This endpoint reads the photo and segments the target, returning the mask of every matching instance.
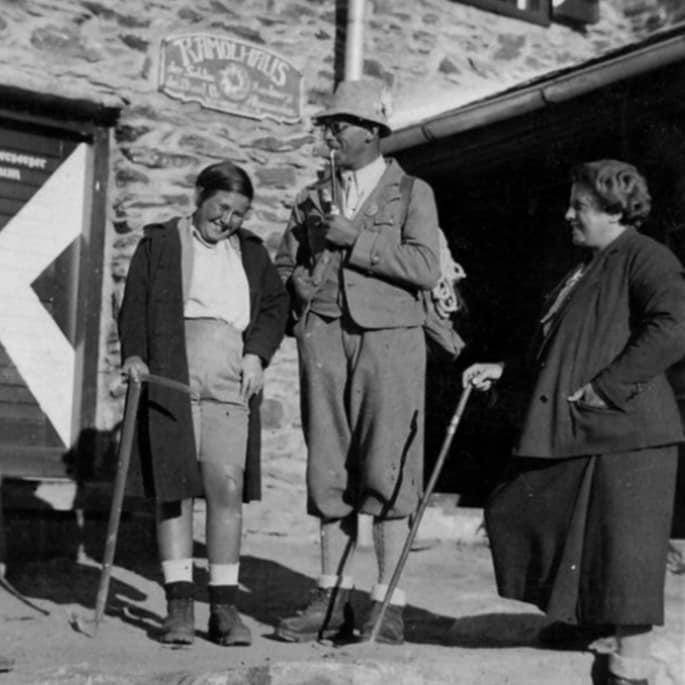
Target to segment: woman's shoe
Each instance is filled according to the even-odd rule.
[[[649,685],[650,681],[656,676],[657,664],[650,658],[627,657],[620,652],[615,652],[609,655],[608,666],[608,671],[606,685]]]
[[[164,620],[159,638],[161,642],[169,644],[184,644],[189,645],[193,643],[194,639],[194,601],[190,598],[184,598],[180,599],[170,599],[167,603],[167,616]]]

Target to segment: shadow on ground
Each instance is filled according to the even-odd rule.
[[[102,518],[86,517],[85,523],[77,525],[72,513],[41,512],[35,516],[25,516],[11,522],[13,536],[8,536],[8,579],[20,593],[40,604],[41,600],[67,606],[88,618],[93,617],[101,571],[92,561],[102,559],[106,523]],[[115,564],[125,572],[115,572],[110,583],[106,613],[156,639],[164,614],[161,571],[157,560],[153,518],[138,516],[122,520]],[[410,604],[405,611],[405,638],[408,643],[477,648],[536,646],[537,633],[549,621],[543,614],[494,612],[463,616],[448,616]],[[239,611],[261,624],[258,630],[266,638],[273,637],[273,629],[281,618],[290,616],[305,606],[316,585],[315,579],[273,559],[246,554],[241,557]],[[362,624],[371,600],[366,592],[354,590],[351,599],[358,629]],[[199,566],[195,569],[196,601],[208,604],[208,574],[205,567]],[[196,542],[194,552],[195,558],[206,559],[206,547]],[[39,559],[40,551],[48,547],[54,556]],[[151,586],[159,600],[148,602]],[[34,555],[29,554],[31,542],[36,546]],[[23,559],[19,553],[20,542],[23,550]],[[142,578],[147,582],[137,582],[136,577]]]
[[[534,644],[537,633],[546,620],[543,616],[531,614],[490,614],[456,619],[452,616],[443,615],[409,604],[405,610],[405,640],[410,643],[455,646],[516,646]],[[241,612],[268,626],[275,626],[280,618],[292,615],[305,606],[310,594],[316,587],[315,579],[268,559],[246,555],[241,558],[241,588],[239,606]],[[350,597],[354,609],[357,629],[361,625],[370,605],[369,594],[355,589]],[[198,590],[197,598],[207,603],[206,572],[201,570],[196,575]],[[268,629],[262,634],[268,638],[273,635],[273,629]]]
[[[445,637],[444,644],[448,646],[455,646],[471,648],[514,647],[520,647],[524,646],[537,647],[537,636],[541,629],[549,623],[549,619],[540,614],[526,613],[509,613],[497,612],[460,617],[452,622]]]
[[[538,615],[493,613],[456,619],[409,604],[405,610],[405,638],[408,643],[474,647],[515,646],[533,644],[537,632],[544,622],[544,617]],[[241,587],[238,605],[241,612],[264,626],[260,633],[266,638],[273,637],[273,628],[282,617],[289,616],[305,606],[311,592],[316,586],[315,579],[269,559],[246,555],[241,558]],[[60,605],[77,605],[74,611],[86,622],[92,622],[100,578],[100,568],[67,558],[54,558],[43,561],[25,561],[14,564],[9,579],[19,592],[38,603],[44,600]],[[140,605],[149,595],[133,585],[112,577],[105,611],[107,616],[116,617],[153,639],[157,637],[163,616]],[[117,563],[124,569],[161,585],[161,576],[157,563],[146,556],[137,560],[129,558]],[[367,593],[355,589],[350,598],[355,611],[356,623],[359,628],[371,601]],[[203,568],[195,568],[196,602],[208,603],[207,581],[209,573]],[[204,547],[199,544],[195,554],[202,556]],[[199,630],[198,636],[206,638],[206,634]]]
[[[272,560],[246,555],[241,558],[241,588],[239,602],[239,610],[244,614],[250,616],[260,623],[271,626],[262,633],[266,637],[273,637],[273,629],[281,618],[294,615],[297,611],[304,608],[316,586],[316,580]],[[405,609],[406,637],[407,642],[442,644],[446,632],[454,620],[453,617],[442,616],[411,605]],[[359,628],[370,606],[370,600],[368,593],[353,589],[350,600],[354,610],[356,627]],[[201,601],[208,602],[206,571],[201,569],[196,575],[198,589],[197,598]]]
[[[41,600],[64,606],[71,606],[72,612],[70,623],[74,629],[85,632],[92,631],[94,624],[95,606],[101,574],[98,568],[82,564],[77,561],[63,558],[42,561],[19,562],[11,567],[8,578],[13,588],[39,606],[46,608]],[[107,604],[105,610],[106,615],[118,617],[131,626],[144,631],[151,636],[161,623],[161,616],[138,605],[149,596],[131,584],[112,578],[110,582]]]

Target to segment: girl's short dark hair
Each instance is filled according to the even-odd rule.
[[[601,210],[611,214],[620,214],[622,224],[639,227],[649,215],[651,208],[651,199],[645,178],[633,165],[618,160],[606,159],[580,164],[573,168],[571,174],[572,182],[588,188],[593,194]]]
[[[247,173],[240,167],[229,161],[223,161],[206,167],[197,175],[196,186],[200,188],[199,205],[218,191],[224,191],[240,193],[252,201],[254,194],[253,185]]]

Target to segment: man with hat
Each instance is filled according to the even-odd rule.
[[[357,513],[373,516],[373,541],[378,564],[378,581],[371,591],[371,610],[361,627],[361,637],[368,639],[408,532],[408,518],[415,510],[422,483],[425,365],[424,312],[419,291],[433,288],[440,277],[437,210],[431,188],[418,178],[409,184],[398,162],[381,157],[380,139],[390,133],[381,83],[366,80],[340,82],[329,107],[314,117],[338,170],[299,192],[275,262],[291,293],[300,364],[302,424],[308,448],[307,479],[309,514],[320,518],[322,573],[310,604],[295,616],[280,620],[275,633],[284,640],[304,641],[350,633],[355,623],[349,599],[353,581],[350,569],[357,536]],[[404,592],[396,589],[386,613],[377,639],[390,643],[402,643]]]

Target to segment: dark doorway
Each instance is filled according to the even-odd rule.
[[[685,66],[682,62],[557,105],[405,151],[397,155],[404,168],[430,182],[436,192],[441,223],[453,253],[468,273],[462,289],[470,312],[459,324],[469,347],[455,365],[434,364],[429,367],[427,414],[426,462],[429,474],[460,392],[459,372],[472,361],[491,361],[510,358],[524,352],[535,325],[542,299],[576,260],[564,219],[570,186],[569,171],[578,162],[610,157],[631,161],[646,174],[653,197],[653,214],[643,231],[664,242],[685,262],[685,123]],[[436,489],[440,492],[459,493],[461,505],[482,505],[508,457],[515,432],[515,416],[522,399],[516,389],[489,396],[473,396]],[[685,374],[674,370],[674,386],[685,402]],[[679,488],[680,519],[685,519],[685,487]]]

